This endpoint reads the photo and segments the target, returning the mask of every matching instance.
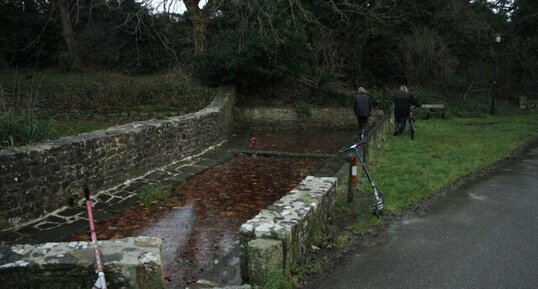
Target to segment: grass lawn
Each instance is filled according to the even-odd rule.
[[[434,196],[440,191],[464,176],[489,166],[501,159],[507,157],[517,149],[538,136],[538,113],[520,115],[477,118],[460,118],[425,120],[417,120],[417,136],[415,141],[411,141],[407,131],[403,137],[389,137],[381,152],[376,154],[377,158],[369,163],[368,167],[379,190],[384,193],[385,213],[389,215],[395,214],[410,207],[414,203]],[[339,175],[340,183],[338,190],[340,196],[334,213],[352,214],[356,220],[335,238],[333,246],[342,247],[341,241],[348,239],[349,234],[364,232],[380,221],[370,215],[370,210],[364,200],[371,201],[371,193],[364,177],[359,173],[361,182],[355,199],[363,199],[361,204],[346,202],[347,186],[347,170],[342,170]],[[359,206],[361,212],[357,212]]]
[[[383,194],[386,215],[391,216],[410,208],[415,203],[433,197],[445,188],[459,179],[489,166],[510,155],[516,150],[530,141],[538,137],[538,113],[517,115],[476,118],[458,118],[423,120],[417,120],[417,138],[411,142],[408,130],[404,136],[397,137],[389,136],[380,152],[376,152],[376,159],[368,162],[368,168],[378,188]],[[320,267],[326,266],[328,254],[345,248],[355,235],[367,232],[386,219],[378,219],[371,214],[372,193],[364,175],[359,168],[359,183],[352,203],[347,203],[347,189],[348,167],[344,166],[337,175],[338,183],[336,204],[330,212],[331,217],[327,229],[319,240],[317,246],[336,249],[325,251],[321,254],[313,254],[305,264],[292,270],[291,283],[298,284],[306,275],[316,273]]]

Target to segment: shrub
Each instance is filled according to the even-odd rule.
[[[369,91],[371,96],[374,107],[376,107],[382,110],[386,110],[392,105],[393,101],[393,97],[394,91],[392,91],[385,89],[380,89],[374,88]]]
[[[476,95],[471,97],[456,99],[448,102],[448,109],[451,116],[462,117],[476,117],[485,116],[491,113],[491,96],[487,95]],[[516,104],[504,99],[497,99],[495,106],[495,115],[505,115],[517,113],[518,107]]]
[[[451,55],[447,45],[439,35],[435,31],[428,28],[423,28],[419,29],[415,29],[409,37],[403,39],[399,45],[403,58],[402,69],[405,73],[406,79],[412,83],[433,84],[438,82],[451,76],[457,64],[457,59]]]
[[[197,68],[196,75],[207,84],[213,86],[224,84],[234,84],[248,91],[263,89],[292,78],[301,70],[300,60],[304,57],[305,50],[303,40],[299,34],[285,33],[281,39],[277,40],[269,36],[261,35],[250,29],[242,32],[236,31],[225,32],[215,36],[209,49],[203,53],[196,56]]]
[[[303,101],[299,101],[296,105],[295,110],[298,116],[302,118],[308,118],[312,116],[311,106],[307,103]]]
[[[55,137],[56,133],[52,128],[49,121],[38,120],[29,115],[21,115],[10,112],[0,113],[0,147],[11,147],[28,144],[34,142]]]
[[[38,100],[37,108],[44,108],[57,112],[61,111],[82,110],[98,111],[155,110],[190,112],[198,110],[206,106],[213,96],[215,90],[201,86],[192,80],[180,77],[174,74],[166,74],[138,77],[131,77],[108,73],[98,74],[71,73],[67,74],[48,72],[16,72],[8,70],[0,73],[0,83],[10,97],[33,98]]]

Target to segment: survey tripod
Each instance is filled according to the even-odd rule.
[[[373,209],[372,214],[379,218],[383,215],[383,210],[384,206],[383,202],[381,198],[382,193],[377,190],[376,186],[369,173],[361,153],[360,148],[361,146],[365,145],[365,141],[361,141],[356,144],[354,144],[341,152],[351,152],[355,158],[359,161],[363,171],[367,178],[371,186],[373,193],[374,197],[373,201],[372,208]]]

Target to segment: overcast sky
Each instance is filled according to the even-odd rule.
[[[183,1],[179,0],[149,0],[150,5],[154,6],[153,7],[159,11],[163,11],[165,10],[172,13],[179,13],[181,14],[186,11],[185,5],[184,5]],[[207,2],[207,0],[201,0],[198,7],[202,8]],[[144,1],[148,1],[146,0],[141,0]]]

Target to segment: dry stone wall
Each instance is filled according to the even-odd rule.
[[[365,159],[370,161],[374,159],[377,153],[379,152],[387,138],[393,132],[395,123],[394,116],[394,108],[392,107],[382,114],[380,118],[376,123],[374,127],[372,127],[368,133],[366,150],[364,151],[365,155]]]
[[[95,281],[97,276],[95,272],[94,262],[95,258],[93,248],[89,242],[71,242],[67,243],[48,243],[33,245],[14,245],[10,246],[0,245],[0,288],[21,289],[32,288],[53,289],[62,288],[66,289],[91,288]],[[161,242],[160,238],[138,237],[98,242],[104,267],[108,288],[155,289],[164,288],[163,269],[161,259]]]
[[[243,108],[239,107],[234,109],[234,118],[237,126],[245,126],[259,128],[273,128],[277,127],[279,129],[318,128],[322,129],[326,128],[339,129],[357,129],[357,121],[352,108],[310,108],[307,113],[291,108],[258,107],[254,108]],[[382,111],[374,110],[371,117],[371,121],[377,119],[382,115]]]
[[[276,270],[288,271],[296,265],[304,261],[310,248],[316,231],[321,231],[327,219],[329,211],[333,206],[336,199],[336,185],[337,179],[332,177],[318,177],[308,176],[295,188],[279,200],[266,209],[262,210],[252,219],[243,224],[240,229],[241,259],[241,272],[244,280],[254,281],[254,285],[263,285],[263,278],[259,278],[252,268],[263,268],[268,272]],[[257,239],[270,239],[282,243],[282,250],[273,250],[273,246],[268,246],[269,250],[276,252],[282,256],[269,257],[265,254],[253,254],[249,251],[259,251],[260,247],[250,242]],[[282,263],[276,262],[268,262],[280,267],[270,266],[266,260],[280,259]],[[255,255],[263,256],[261,260],[252,259]]]
[[[142,175],[152,169],[169,164],[176,160],[198,154],[208,147],[218,145],[228,137],[233,125],[232,109],[235,102],[235,92],[230,86],[218,90],[212,104],[198,112],[162,120],[153,120],[132,123],[107,129],[51,141],[35,145],[0,150],[0,230],[12,228],[41,217],[79,198],[84,184],[88,184],[92,191],[98,191],[115,186],[125,181]]]
[[[252,219],[243,224],[240,229],[241,259],[241,275],[244,280],[255,286],[262,286],[268,279],[271,272],[285,272],[302,263],[306,257],[316,233],[322,232],[329,211],[334,205],[336,198],[337,179],[333,177],[315,177],[309,176],[303,180],[301,184],[266,209],[262,210]],[[366,157],[371,161],[379,151],[394,126],[394,117],[393,108],[385,112],[377,112],[375,124],[368,133],[366,149]],[[267,120],[262,123],[270,123],[272,120]],[[341,167],[346,168],[347,164]]]

